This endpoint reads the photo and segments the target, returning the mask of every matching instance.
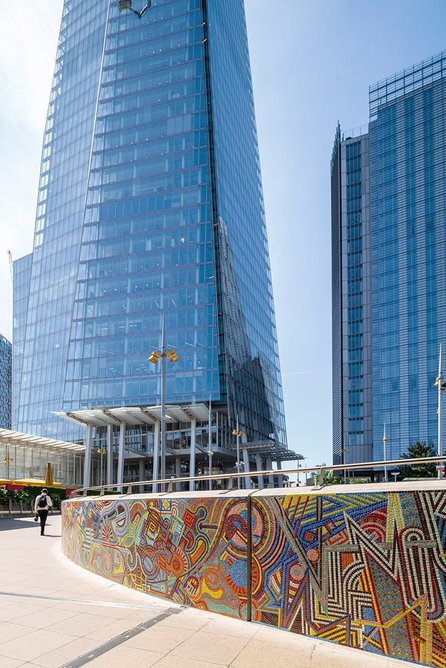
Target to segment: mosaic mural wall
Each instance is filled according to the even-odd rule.
[[[63,523],[62,540],[64,553],[76,563],[91,571],[138,590],[168,598],[180,603],[245,619],[247,618],[247,538],[246,499],[184,499],[163,497],[158,499],[69,501],[63,504]]]
[[[446,492],[435,492],[279,496],[253,500],[254,533],[253,541],[253,620],[382,655],[438,666],[446,667]]]
[[[181,603],[245,619],[249,618],[247,605],[252,596],[251,620],[375,653],[446,668],[446,491],[421,492],[278,495],[248,499],[232,498],[169,498],[133,500],[68,501],[63,507],[63,544],[66,555],[88,569],[139,590],[160,595]],[[248,556],[250,560],[250,588],[247,587]]]

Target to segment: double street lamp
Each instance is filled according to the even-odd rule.
[[[9,444],[6,444],[6,449],[5,456],[3,460],[6,464],[7,474],[6,476],[9,480],[10,476],[10,464],[14,461],[12,456],[11,458],[10,453],[10,448]]]
[[[161,445],[160,449],[161,461],[160,479],[165,479],[166,475],[166,363],[169,359],[173,364],[179,360],[179,356],[173,348],[167,348],[165,341],[165,331],[164,320],[163,318],[162,327],[162,341],[161,350],[154,350],[148,359],[148,361],[156,365],[161,359],[161,430],[160,439]]]
[[[7,467],[7,479],[11,478],[10,477],[10,463],[14,461],[12,457],[11,457],[7,454],[8,455],[4,457],[4,462],[6,463]]]
[[[132,4],[132,0],[119,0],[119,11],[122,12],[127,10],[132,11],[140,20],[144,14],[151,8],[151,0],[149,0],[146,4],[140,11],[133,9]]]
[[[236,436],[236,455],[237,459],[236,463],[237,473],[239,473],[241,465],[240,458],[240,438],[244,437],[244,432],[239,429],[239,420],[237,414],[236,421],[236,428],[232,430],[232,435]],[[241,482],[239,476],[237,479],[237,486],[240,490]]]

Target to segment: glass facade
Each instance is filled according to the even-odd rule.
[[[21,443],[15,443],[13,438],[9,441],[6,435],[0,443],[0,479],[16,481],[32,479],[44,481],[48,463],[51,463],[54,481],[68,487],[82,484],[82,478],[84,454],[80,452],[72,452],[42,444],[30,443],[25,445]],[[93,465],[94,479],[99,481],[101,472],[101,458],[96,455]]]
[[[22,378],[22,367],[27,315],[30,279],[32,263],[32,253],[19,259],[13,263],[14,308],[13,327],[14,355],[14,367],[12,391],[12,423],[17,424],[18,417],[17,410]]]
[[[52,417],[51,411],[101,407],[150,405],[160,403],[160,371],[146,359],[160,344],[161,321],[164,316],[168,343],[181,357],[175,365],[167,364],[167,403],[191,403],[207,401],[226,406],[234,418],[237,413],[250,441],[274,437],[278,446],[286,445],[285,425],[247,43],[243,1],[237,0],[229,8],[214,0],[160,0],[139,20],[132,12],[119,13],[117,2],[110,0],[84,4],[65,0],[55,73],[45,133],[26,323],[20,322],[15,335],[23,339],[16,428],[63,439],[75,435],[76,429]]]
[[[354,249],[349,247],[347,254],[341,256],[341,270],[345,278],[341,290],[333,284],[333,295],[338,302],[350,303],[359,292],[368,304],[367,312],[371,319],[370,336],[352,330],[354,313],[343,310],[344,325],[341,338],[334,342],[334,354],[341,354],[344,361],[341,381],[351,387],[371,383],[370,401],[362,396],[362,413],[355,416],[358,420],[368,417],[371,421],[371,430],[359,421],[354,431],[351,422],[343,423],[343,438],[353,445],[358,437],[370,448],[375,460],[383,459],[383,436],[385,427],[387,439],[387,458],[398,458],[414,441],[421,440],[437,445],[437,391],[434,385],[437,376],[439,348],[446,339],[446,263],[445,224],[446,149],[446,54],[441,54],[373,86],[370,90],[370,120],[368,133],[356,139],[337,137],[336,149],[345,155],[347,167],[338,180],[338,187],[344,193],[340,219],[354,212],[370,218],[370,224],[359,227]],[[342,406],[342,411],[350,412],[359,396],[334,393],[334,403]],[[369,364],[369,372],[362,368],[346,366],[346,358],[354,353],[352,346],[357,348],[358,365]],[[365,158],[358,158],[363,172],[353,171],[348,167],[365,149],[368,153]],[[352,268],[353,252],[358,254],[358,273]],[[353,232],[348,225],[340,234]],[[333,264],[340,262],[333,252]],[[367,247],[369,253],[361,257]]]
[[[12,348],[11,344],[4,336],[0,335],[0,428],[5,429],[11,429],[11,410],[12,388]]]

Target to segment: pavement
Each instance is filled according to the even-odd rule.
[[[62,554],[60,544],[60,515],[49,516],[45,537],[41,537],[38,525],[28,516],[0,519],[0,668],[17,668],[22,666],[52,668],[79,668],[85,664],[89,668],[149,668],[211,668],[220,667],[243,668],[335,668],[401,668],[420,665],[386,658],[256,624],[241,621],[200,610],[188,608],[128,589],[84,570],[71,562]]]

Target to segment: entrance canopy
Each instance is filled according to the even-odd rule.
[[[67,412],[55,412],[56,415],[75,423],[91,427],[119,426],[123,424],[129,427],[147,425],[153,426],[161,421],[161,405],[142,407],[125,407],[89,409]],[[200,422],[207,422],[209,417],[209,406],[205,403],[175,405],[169,404],[165,408],[167,421],[189,423],[193,420]],[[303,455],[294,452],[285,448],[277,447],[273,440],[253,442],[244,442],[240,445],[251,454],[270,457],[275,461],[299,461],[304,459]]]
[[[260,441],[258,442],[248,442],[241,445],[251,454],[258,454],[262,456],[271,458],[275,461],[296,461],[305,460],[303,455],[287,449],[277,447],[273,441]]]
[[[56,415],[76,423],[94,427],[117,426],[121,424],[125,424],[129,426],[148,425],[153,425],[161,421],[161,405],[157,405],[146,407],[126,407],[90,409],[67,412],[55,412]],[[184,405],[170,405],[166,406],[166,413],[167,421],[189,423],[193,420],[200,422],[204,422],[208,420],[209,412],[208,406],[202,402],[197,404]]]

